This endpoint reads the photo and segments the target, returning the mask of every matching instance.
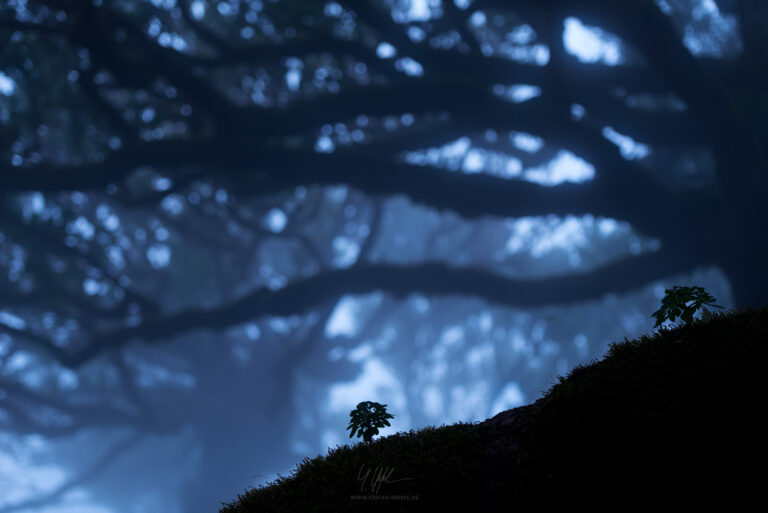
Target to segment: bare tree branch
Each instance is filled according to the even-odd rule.
[[[40,23],[33,23],[5,17],[0,17],[0,30],[5,29],[14,31],[31,32],[38,32],[44,34],[57,34],[62,35],[66,33],[64,26],[62,25],[57,26]]]
[[[171,337],[198,329],[220,329],[249,321],[264,315],[289,315],[303,312],[345,294],[362,294],[380,290],[398,297],[404,297],[417,291],[428,295],[451,295],[479,297],[497,304],[526,307],[560,304],[599,299],[603,294],[628,292],[655,279],[690,271],[690,260],[688,255],[672,248],[663,248],[659,251],[627,258],[585,273],[539,280],[517,280],[479,269],[453,268],[441,263],[428,263],[405,266],[381,264],[357,265],[349,268],[329,270],[304,279],[297,279],[278,290],[263,288],[233,303],[208,310],[191,310],[109,332],[93,338],[86,348],[69,356],[65,364],[70,367],[77,367],[97,356],[107,349],[116,349],[136,339],[151,343],[166,340]]]
[[[27,248],[38,248],[40,254],[58,254],[76,261],[81,260],[99,271],[115,286],[123,290],[125,300],[122,304],[126,309],[129,302],[134,302],[143,308],[147,314],[151,315],[159,311],[159,306],[153,301],[121,285],[118,278],[110,271],[94,256],[63,244],[48,227],[31,224],[26,224],[20,219],[4,204],[0,201],[0,212],[3,217],[2,226],[12,237],[25,244]],[[94,308],[108,313],[109,309],[100,308],[97,304]],[[125,309],[119,313],[124,314]]]

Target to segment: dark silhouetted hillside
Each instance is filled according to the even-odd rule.
[[[612,344],[604,359],[574,368],[535,403],[501,413],[481,423],[452,425],[400,433],[365,444],[331,449],[327,456],[304,460],[292,475],[252,490],[222,509],[223,513],[310,511],[437,511],[450,508],[468,511],[544,511],[550,508],[590,508],[667,507],[738,506],[750,501],[760,503],[765,483],[765,424],[761,417],[766,402],[765,364],[768,359],[768,308],[725,314],[710,320]]]

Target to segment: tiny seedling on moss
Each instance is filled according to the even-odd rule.
[[[357,436],[363,438],[365,442],[370,442],[373,436],[377,435],[380,428],[391,425],[387,419],[395,418],[392,415],[386,412],[386,406],[376,402],[365,401],[358,403],[356,409],[350,412],[350,423],[347,429],[351,429],[350,438],[357,432]]]
[[[709,294],[701,287],[688,287],[676,286],[671,289],[665,289],[665,296],[662,300],[662,304],[660,309],[652,314],[656,319],[655,327],[661,325],[664,321],[668,319],[674,322],[678,316],[688,325],[692,323],[693,317],[698,309],[702,308],[702,320],[706,322],[712,319],[712,312],[702,306],[707,305],[717,308],[723,308],[722,306],[713,304],[716,299]]]

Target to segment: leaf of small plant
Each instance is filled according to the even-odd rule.
[[[665,289],[665,296],[662,300],[661,304],[661,308],[652,314],[656,321],[655,327],[659,326],[667,319],[674,322],[678,316],[688,325],[693,321],[693,317],[698,309],[703,309],[702,318],[705,322],[712,318],[712,314],[703,305],[709,305],[716,308],[723,308],[722,306],[713,304],[716,299],[709,294],[701,287],[688,287],[676,286],[671,289]]]
[[[359,402],[355,410],[350,411],[350,423],[347,429],[351,429],[350,438],[357,433],[358,437],[362,437],[365,442],[370,442],[373,436],[377,435],[380,427],[391,426],[387,419],[395,418],[392,415],[386,412],[386,406],[376,402],[366,401]]]

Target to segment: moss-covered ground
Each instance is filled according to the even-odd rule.
[[[731,509],[760,498],[766,485],[766,428],[762,410],[766,405],[766,363],[768,359],[768,308],[718,314],[707,323],[700,322],[613,344],[603,359],[576,367],[546,391],[519,442],[519,448],[492,467],[504,469],[493,478],[503,484],[493,496],[485,496],[488,462],[477,424],[459,424],[395,434],[375,441],[330,449],[327,455],[304,460],[291,475],[250,490],[222,509],[220,513],[384,511],[544,511],[554,508],[625,509],[629,507],[698,507],[718,505]]]
[[[463,501],[467,507],[474,491],[476,471],[481,462],[475,425],[461,423],[442,427],[427,427],[416,431],[402,432],[367,443],[359,442],[352,446],[342,446],[330,450],[326,456],[319,456],[313,459],[305,458],[288,477],[279,477],[270,485],[252,489],[233,503],[222,509],[221,513],[265,512],[385,511],[422,511],[426,504],[459,504]]]

